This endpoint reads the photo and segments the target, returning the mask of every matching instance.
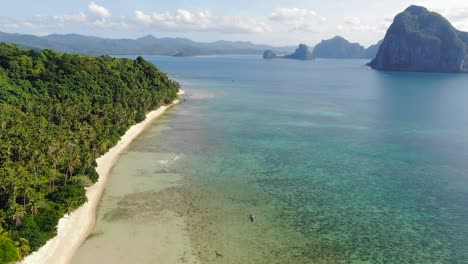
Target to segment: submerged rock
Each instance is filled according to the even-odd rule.
[[[468,58],[467,54],[468,46],[468,33],[458,31],[450,23],[450,22],[438,13],[432,12],[423,7],[417,6],[411,6],[396,16],[393,23],[388,30],[384,40],[374,60],[368,65],[377,70],[400,71],[439,72],[457,73],[460,72],[468,72]]]

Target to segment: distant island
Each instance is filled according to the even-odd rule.
[[[274,59],[278,58],[283,59],[306,60],[311,60],[315,59],[315,57],[313,53],[309,51],[308,47],[304,44],[300,44],[298,48],[295,51],[295,52],[289,55],[282,56],[278,56],[271,50],[266,50],[263,55],[263,59]]]
[[[333,39],[323,40],[315,46],[314,51],[314,55],[318,58],[323,58],[346,59],[373,59],[377,52],[381,42],[366,49],[358,43],[352,43],[340,36],[335,36]]]
[[[364,50],[364,47],[357,43],[351,43],[342,37],[336,35],[334,38],[327,40],[322,40],[319,44],[315,46],[314,53],[318,58],[360,58]]]
[[[269,59],[282,58],[291,59],[308,60],[318,58],[345,59],[374,59],[382,42],[381,40],[376,44],[371,46],[366,49],[358,43],[352,43],[340,36],[335,36],[333,39],[323,40],[318,44],[316,45],[312,53],[305,44],[301,44],[294,54],[283,56],[278,56],[273,50],[266,50],[263,55],[263,59]]]
[[[438,13],[432,12],[423,7],[413,5],[395,17],[393,24],[389,28],[376,56],[368,65],[374,69],[389,71],[443,72],[444,73],[453,73],[468,72],[468,33],[459,31],[452,26],[450,22]]]

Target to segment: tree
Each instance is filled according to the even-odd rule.
[[[22,221],[22,220],[25,216],[26,215],[25,208],[19,204],[15,203],[12,208],[12,212],[11,218],[16,226],[17,227],[21,225]]]
[[[0,264],[5,264],[14,262],[18,260],[19,258],[19,253],[12,240],[2,235],[0,235]]]
[[[20,257],[24,257],[28,255],[29,254],[31,250],[30,245],[28,240],[24,238],[20,238],[18,242],[15,243],[15,245],[17,249],[19,256]]]

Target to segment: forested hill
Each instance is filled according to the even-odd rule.
[[[140,57],[135,60],[64,54],[49,50],[38,51],[32,50],[23,50],[13,45],[0,43],[0,225],[0,263],[8,263],[24,256],[42,245],[55,234],[58,221],[64,214],[73,210],[86,201],[84,186],[90,185],[97,180],[95,159],[107,152],[120,138],[131,125],[144,120],[146,112],[173,101],[177,96],[179,84],[171,80],[154,66]]]

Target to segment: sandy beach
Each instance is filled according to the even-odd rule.
[[[179,103],[178,99],[171,104],[166,106],[162,106],[158,109],[148,113],[145,120],[131,127],[121,138],[119,142],[104,155],[96,160],[98,166],[96,169],[99,175],[99,180],[92,186],[86,189],[86,193],[88,201],[78,209],[60,219],[57,228],[57,236],[49,240],[44,246],[21,261],[22,264],[61,264],[70,262],[74,254],[87,237],[91,231],[95,222],[96,209],[112,168],[118,159],[121,152],[150,124],[157,118],[161,116],[167,109],[174,105]],[[184,94],[184,91],[180,90],[179,96]]]

